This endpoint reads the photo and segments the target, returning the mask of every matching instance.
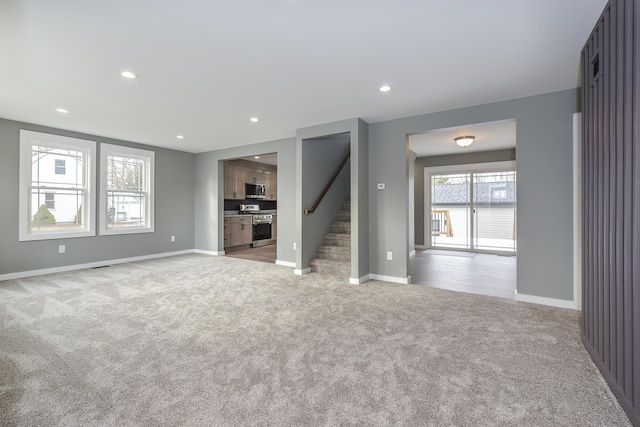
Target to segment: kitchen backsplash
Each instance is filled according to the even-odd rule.
[[[258,204],[261,210],[277,210],[277,201],[265,200],[248,199],[246,200],[224,200],[224,210],[226,211],[235,210],[239,210],[239,204]]]

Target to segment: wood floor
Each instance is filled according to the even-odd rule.
[[[231,251],[225,251],[225,255],[231,257],[262,262],[275,263],[276,259],[276,253],[277,245],[273,244],[275,245],[271,245],[254,248],[249,248]]]
[[[410,258],[411,283],[436,288],[493,296],[510,299],[515,299],[516,280],[516,257],[453,251],[431,250],[420,251]]]
[[[427,250],[418,252],[410,258],[410,272],[412,284],[423,285],[429,287],[514,299],[516,286],[516,257],[443,250]],[[276,263],[276,245],[270,245],[256,248],[249,248],[231,251],[226,251],[226,256],[261,262]]]

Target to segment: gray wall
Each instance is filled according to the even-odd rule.
[[[356,118],[297,130],[297,137],[195,155],[157,148],[146,147],[156,151],[156,233],[69,239],[69,242],[57,241],[17,242],[17,211],[4,203],[0,228],[4,240],[0,246],[1,271],[11,272],[158,253],[193,248],[215,252],[223,252],[223,160],[257,154],[278,152],[278,260],[296,263],[299,269],[302,265],[301,254],[293,251],[293,242],[300,244],[304,235],[302,225],[302,177],[302,153],[295,148],[306,138],[350,132],[352,154],[351,167],[352,231],[352,277],[358,278],[370,274],[405,279],[408,275],[408,254],[410,239],[409,154],[407,135],[443,128],[515,118],[517,124],[518,170],[518,239],[517,280],[519,294],[573,300],[572,239],[572,114],[578,111],[578,89],[565,91],[371,124]],[[17,200],[19,124],[3,120],[0,124],[1,159],[0,177],[4,178],[0,195],[3,200]],[[126,142],[56,130],[59,134],[117,144],[137,146]],[[67,254],[59,256],[56,249],[59,243],[67,244]],[[25,129],[54,132],[50,129],[33,125],[22,125]],[[171,233],[179,237],[174,245],[168,241]],[[376,183],[386,183],[386,190],[376,190]],[[393,260],[386,260],[386,251],[393,251]],[[415,180],[416,192],[423,181]]]
[[[502,120],[515,119],[517,123],[518,217],[517,232],[518,240],[517,275],[518,293],[564,300],[573,300],[572,193],[572,114],[578,111],[579,93],[575,89],[541,95],[371,124],[369,128],[370,136],[370,207],[371,273],[402,278],[408,277],[408,258],[405,254],[408,246],[408,161],[407,135],[443,128]],[[375,183],[386,183],[386,191],[375,190]],[[393,261],[386,261],[385,252],[394,251]]]
[[[194,175],[195,155],[177,151],[30,124],[0,119],[0,199],[2,203],[0,222],[0,274],[4,274],[141,256],[192,249],[194,245]],[[155,152],[155,232],[149,233],[87,237],[18,242],[19,143],[21,129],[97,141],[98,156],[101,143],[105,143],[147,149]],[[58,255],[58,247],[61,243],[66,246],[66,253]],[[170,235],[176,235],[176,242],[170,242]],[[99,177],[99,161],[96,172]]]
[[[224,179],[223,160],[248,156],[271,153],[277,153],[278,191],[277,221],[278,229],[277,260],[295,263],[295,252],[292,247],[295,240],[296,144],[295,138],[278,140],[197,154],[195,165],[195,248],[203,251],[220,253],[224,251],[224,225],[223,216],[224,206],[223,201]]]
[[[352,225],[351,229],[352,241],[351,250],[352,268],[351,277],[359,280],[366,276],[370,273],[369,207],[369,124],[358,118],[357,123],[357,133],[352,133],[351,146],[351,170],[351,219]]]
[[[414,236],[416,245],[426,245],[424,232],[425,218],[425,198],[424,168],[431,167],[454,165],[458,165],[516,160],[516,149],[505,149],[500,150],[458,154],[454,155],[446,155],[427,157],[420,157],[415,160],[413,178],[414,176],[415,214],[415,232]]]

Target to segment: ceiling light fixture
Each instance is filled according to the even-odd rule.
[[[186,138],[182,135],[177,135],[177,138],[179,139],[183,139]]]
[[[136,74],[133,73],[129,71],[125,71],[121,72],[121,74],[122,76],[129,79],[133,79],[137,78]]]
[[[255,159],[259,159],[260,157],[261,156],[256,156],[258,155],[254,156]]]
[[[454,139],[457,145],[461,147],[467,147],[473,143],[475,138],[475,136],[462,136]]]
[[[57,112],[66,114],[70,112],[69,111],[63,108],[56,108],[56,110]]]
[[[382,86],[378,89],[380,92],[387,92],[391,90],[391,87],[387,85],[384,85]]]
[[[251,120],[249,121],[256,123],[260,121],[259,118],[255,117],[253,117],[249,119]]]

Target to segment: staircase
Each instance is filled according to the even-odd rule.
[[[324,245],[319,246],[317,252],[317,258],[310,261],[311,271],[329,275],[349,278],[351,274],[351,211],[350,200],[344,201],[335,221],[331,225],[330,233],[325,234]]]

